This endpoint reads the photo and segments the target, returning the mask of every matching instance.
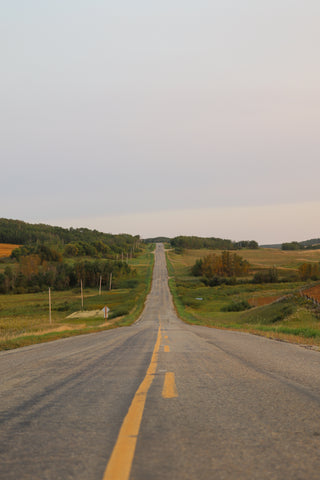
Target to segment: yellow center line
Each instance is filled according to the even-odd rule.
[[[162,393],[162,397],[165,398],[173,398],[178,397],[178,393],[175,382],[175,376],[174,372],[167,372],[165,376],[165,378]]]
[[[170,351],[170,347],[167,345],[164,346],[164,351],[165,353],[169,353]]]
[[[165,334],[164,339],[168,339],[168,335],[166,335]]]
[[[129,478],[135,451],[137,439],[139,431],[148,391],[152,383],[157,366],[159,349],[161,340],[161,330],[159,325],[157,338],[150,363],[144,379],[140,385],[133,399],[122,425],[115,445],[102,480],[128,480]]]

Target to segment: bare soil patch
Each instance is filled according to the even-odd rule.
[[[65,318],[68,318],[66,319],[83,318],[89,318],[100,317],[104,317],[104,312],[100,310],[92,310],[88,311],[80,311],[74,312]]]
[[[316,285],[318,286],[311,287],[305,290],[303,290],[303,294],[315,299],[316,300],[319,302],[320,302],[320,285]]]

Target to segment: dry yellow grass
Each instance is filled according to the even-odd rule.
[[[0,257],[8,257],[10,256],[12,251],[15,249],[20,247],[20,245],[12,244],[8,244],[0,243]]]

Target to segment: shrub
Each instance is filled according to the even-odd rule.
[[[129,310],[128,309],[119,307],[119,308],[113,311],[108,315],[108,319],[111,319],[129,314]]]
[[[250,264],[244,259],[235,253],[231,253],[228,251],[223,251],[220,256],[213,254],[204,257],[196,261],[191,271],[194,276],[204,276],[209,279],[216,277],[227,277],[229,278],[243,276],[247,274],[249,269]]]
[[[233,301],[227,305],[221,308],[221,311],[230,312],[235,312],[247,310],[253,307],[245,300],[241,300],[239,301]]]
[[[256,272],[253,278],[253,283],[258,283],[256,284],[265,283],[276,283],[279,281],[277,269],[275,268],[270,268],[272,269]]]
[[[311,263],[303,263],[303,264],[299,266],[299,273],[301,280],[305,281],[309,279],[314,280],[318,280],[320,277],[320,266],[319,264]]]

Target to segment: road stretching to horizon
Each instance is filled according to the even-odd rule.
[[[320,479],[320,353],[302,347],[244,333],[186,325],[176,317],[169,291],[164,249],[159,243],[156,248],[152,289],[140,320],[132,326],[52,342],[0,353],[0,480],[7,480],[156,480],[289,479]]]

